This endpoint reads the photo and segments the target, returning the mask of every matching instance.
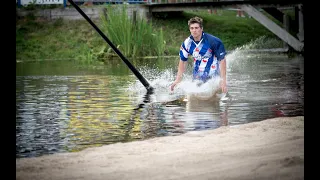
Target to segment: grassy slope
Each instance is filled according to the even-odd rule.
[[[101,51],[101,47],[106,44],[99,34],[84,20],[76,21],[67,21],[59,20],[52,22],[36,21],[29,17],[28,20],[23,19],[16,22],[16,59],[28,60],[29,59],[66,59],[71,58],[80,59],[92,59],[93,55]],[[164,17],[155,17],[152,22],[156,31],[161,27],[163,28],[166,45],[166,55],[176,55],[183,40],[190,34],[188,29],[187,22],[189,18],[196,15],[202,17],[204,21],[204,31],[211,33],[221,39],[224,43],[227,50],[231,50],[248,43],[262,36],[274,39],[278,42],[270,46],[277,48],[281,43],[276,36],[255,20],[252,18],[236,18],[236,11],[223,10],[221,15],[210,14],[206,11],[188,11],[181,14],[168,15]],[[99,26],[99,21],[94,22]]]
[[[188,28],[187,23],[188,19],[194,16],[198,16],[204,19],[204,31],[212,34],[220,38],[224,43],[226,49],[231,50],[251,42],[260,37],[264,36],[267,38],[279,39],[275,35],[254,19],[252,18],[236,18],[236,11],[224,10],[221,15],[216,15],[210,14],[206,11],[202,11],[194,12],[188,11],[180,15],[174,15],[177,17],[171,17],[164,19],[155,19],[157,26],[163,26],[166,33],[167,31],[167,36],[172,36],[176,38],[167,39],[169,44],[174,44],[179,47],[182,41],[190,34]]]

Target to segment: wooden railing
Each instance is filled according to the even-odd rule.
[[[79,5],[85,3],[91,3],[96,5],[101,4],[159,4],[176,3],[205,2],[224,1],[226,1],[224,0],[74,0],[72,1]],[[16,0],[16,3],[20,6],[24,6],[32,4],[40,5],[55,4],[60,4],[65,6],[68,4],[68,0]],[[242,1],[240,0],[233,0],[236,1]]]
[[[159,4],[163,5],[165,4],[170,5],[168,4],[177,3],[174,5],[183,5],[184,3],[193,6],[194,4],[192,3],[200,3],[203,5],[205,5],[201,3],[206,3],[207,5],[213,3],[215,3],[216,6],[230,4],[237,4],[248,3],[253,5],[258,4],[295,4],[299,3],[298,4],[302,3],[303,0],[251,0],[253,1],[247,0],[74,0],[72,1],[79,5],[86,4],[100,5],[105,4],[145,4],[153,6],[154,5]],[[39,5],[44,4],[42,5],[49,4],[60,4],[64,6],[65,7],[69,4],[67,0],[16,0],[16,2],[19,6],[23,5],[24,6],[30,4],[35,4]]]

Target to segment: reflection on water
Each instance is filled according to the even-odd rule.
[[[231,126],[275,117],[304,115],[304,80],[303,57],[289,58],[283,55],[240,54],[236,52],[228,56],[228,96],[218,101],[191,100],[185,101],[185,96],[193,90],[187,75],[175,92],[169,92],[169,86],[175,77],[176,67],[176,59],[154,60],[146,60],[142,63],[136,62],[136,66],[155,89],[155,93],[149,96],[145,96],[146,91],[142,84],[131,74],[126,71],[127,67],[123,63],[112,70],[112,66],[80,71],[76,69],[73,63],[69,64],[61,61],[53,66],[47,63],[29,63],[17,64],[16,89],[16,154],[17,158],[37,156],[46,154],[77,151],[87,147],[98,146],[112,143],[132,141],[160,136],[176,135],[190,131],[213,129],[223,126]],[[161,66],[161,68],[155,68],[155,64]],[[62,73],[58,73],[61,66]],[[49,67],[53,67],[52,73]],[[138,66],[143,63],[143,67]]]
[[[114,142],[123,141],[123,132],[133,106],[130,102],[125,91],[119,91],[116,87],[122,86],[120,77],[100,76],[64,76],[60,77],[52,76],[19,76],[16,81],[17,83],[16,99],[17,113],[16,120],[17,124],[16,128],[17,134],[17,150],[21,153],[31,154],[44,153],[59,151],[74,151],[87,146],[103,144]],[[111,88],[109,85],[114,81]]]

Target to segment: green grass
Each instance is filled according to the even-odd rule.
[[[93,53],[98,47],[102,46],[104,42],[92,28],[90,29],[88,23],[83,21],[67,21],[60,19],[53,22],[40,22],[33,20],[27,19],[29,20],[22,20],[17,24],[16,29],[16,59],[23,59],[21,60],[30,59],[70,59],[70,58],[79,60],[87,59],[89,53]]]
[[[236,11],[226,10],[219,10],[220,15],[209,14],[208,11],[186,11],[181,13],[167,14],[155,14],[154,18],[149,22],[138,18],[135,24],[127,17],[126,13],[121,13],[117,11],[108,10],[109,15],[108,21],[102,17],[94,22],[126,57],[144,57],[148,56],[177,55],[181,44],[190,34],[187,23],[188,19],[194,16],[198,16],[204,19],[204,31],[212,34],[220,38],[224,43],[226,50],[232,50],[250,44],[256,44],[250,48],[278,48],[283,46],[283,42],[271,32],[253,18],[236,18]],[[30,14],[27,18],[16,20],[16,59],[21,60],[44,59],[74,59],[89,64],[98,60],[103,61],[107,59],[109,54],[117,56],[109,46],[90,24],[85,20],[64,20],[60,19],[50,22],[38,20]]]
[[[135,21],[131,17],[130,19],[126,11],[126,5],[117,6],[120,8],[116,8],[108,6],[107,19],[102,15],[102,28],[107,35],[123,54],[128,57],[142,57],[150,55],[163,56],[164,52],[164,39],[161,27],[158,31],[155,31],[152,22],[148,22],[144,18],[137,17]]]
[[[273,39],[276,41],[282,42],[276,36],[253,18],[236,18],[236,11],[226,10],[222,10],[222,15],[216,15],[210,14],[206,11],[196,11],[198,12],[190,11],[184,12],[181,14],[175,14],[169,15],[164,18],[154,18],[154,22],[158,27],[162,27],[166,33],[165,37],[170,36],[176,37],[168,39],[168,44],[175,45],[167,48],[170,53],[171,54],[178,51],[176,47],[180,47],[182,42],[190,33],[187,24],[188,19],[194,16],[198,16],[203,18],[204,24],[204,31],[212,34],[220,38],[224,43],[226,49],[231,50],[236,49],[236,48],[247,44],[253,41],[262,37],[265,39]],[[275,48],[280,47],[277,42],[276,47],[272,46],[267,46],[264,48]]]

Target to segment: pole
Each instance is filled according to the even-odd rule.
[[[140,73],[126,58],[112,43],[104,34],[91,20],[73,1],[74,0],[68,0],[85,19],[90,23],[93,27],[102,37],[110,46],[118,55],[124,62],[134,74],[145,87],[147,89],[148,93],[152,93],[153,91],[153,87],[151,87],[147,80],[143,77]]]

